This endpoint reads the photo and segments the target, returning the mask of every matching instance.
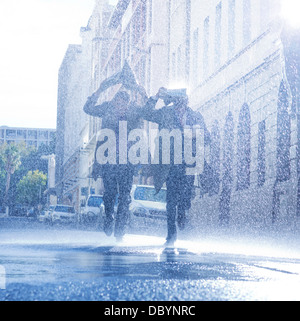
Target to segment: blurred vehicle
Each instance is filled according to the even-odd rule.
[[[0,205],[0,218],[3,218],[8,217],[8,207],[3,207],[5,206]]]
[[[30,208],[27,212],[26,215],[26,216],[29,220],[30,219],[36,220],[38,218],[39,214],[39,212],[37,208],[35,207]]]
[[[93,194],[88,196],[87,200],[82,202],[81,210],[79,216],[79,223],[83,224],[92,223],[98,223],[103,221],[104,210],[103,201],[103,195],[97,195]]]
[[[140,185],[133,185],[132,189],[131,194],[132,201],[130,205],[129,227],[137,227],[143,225],[150,225],[157,226],[157,224],[166,223],[167,219],[166,206],[166,189],[162,188],[157,194],[154,186]]]
[[[43,223],[45,219],[45,210],[44,210],[40,211],[40,212],[37,218],[38,222]]]
[[[42,218],[44,223],[51,223],[51,214],[55,207],[55,205],[51,205],[43,211],[44,213],[43,218]]]
[[[12,216],[21,217],[26,217],[28,212],[30,209],[31,208],[18,204],[17,204],[11,208],[10,209],[10,214],[8,215]]]
[[[167,219],[166,208],[166,189],[162,188],[158,194],[153,186],[143,185],[133,185],[131,192],[131,203],[129,209],[129,221],[128,223],[129,227],[142,227],[144,224],[156,226],[162,222],[166,223]],[[81,224],[94,223],[99,226],[103,227],[105,212],[104,204],[102,195],[89,195],[86,202],[82,202],[81,211],[79,217],[79,221]],[[114,208],[116,214],[118,203],[118,197],[117,195]]]
[[[51,224],[60,223],[76,223],[77,218],[75,210],[73,206],[63,205],[56,205],[52,211],[50,212],[51,218]]]
[[[50,215],[52,210],[56,207],[52,205],[52,206],[47,207],[40,211],[37,218],[39,222],[44,223],[49,223],[51,220],[51,215]]]

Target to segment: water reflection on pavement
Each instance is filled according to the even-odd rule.
[[[294,300],[300,300],[300,257],[296,255],[282,256],[283,252],[275,254],[266,248],[266,256],[259,247],[250,252],[246,245],[238,247],[229,244],[207,241],[200,242],[179,241],[176,249],[165,249],[161,246],[164,240],[160,237],[128,235],[120,245],[112,239],[106,237],[103,233],[94,231],[60,230],[17,230],[7,229],[0,232],[0,266],[5,267],[5,289],[0,289],[0,300],[152,300]],[[244,254],[240,249],[248,249]]]

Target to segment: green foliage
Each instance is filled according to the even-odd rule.
[[[25,146],[20,144],[21,145],[11,144],[5,144],[0,146],[0,190],[1,195],[0,198],[1,204],[6,204],[9,199],[9,191],[11,183],[11,177],[20,166],[21,164],[21,155],[25,150]]]
[[[26,176],[25,176],[18,182],[17,187],[17,201],[21,204],[32,206],[35,206],[41,202],[43,193],[46,188],[47,179],[47,175],[42,172],[37,170],[33,171],[29,171]]]
[[[8,144],[0,145],[0,206],[7,202],[7,206],[14,207],[19,199],[17,187],[20,181],[29,171],[33,172],[37,170],[46,174],[48,170],[48,164],[47,160],[40,159],[42,155],[49,155],[55,153],[55,138],[50,142],[49,146],[43,144],[37,149],[30,147],[26,147],[25,144]],[[8,176],[8,169],[10,169],[10,173]]]

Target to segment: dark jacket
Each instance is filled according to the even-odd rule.
[[[128,132],[136,128],[141,128],[142,123],[141,118],[143,114],[143,108],[132,103],[129,107],[125,119],[120,119],[117,115],[114,105],[110,102],[105,102],[100,105],[96,105],[96,101],[91,97],[89,97],[83,109],[85,113],[89,114],[89,115],[102,118],[102,128],[113,129],[117,135],[119,127],[119,120],[127,120]]]
[[[143,118],[148,121],[156,123],[159,125],[159,130],[166,129],[171,130],[176,129],[180,129],[183,134],[184,129],[178,118],[176,110],[173,105],[165,106],[160,109],[156,110],[155,106],[157,102],[154,98],[150,98],[147,103],[145,107]],[[204,140],[205,144],[209,144],[210,140],[210,136],[205,124],[203,117],[201,113],[193,111],[190,107],[186,107],[186,125],[190,126],[199,125],[204,129]],[[158,192],[166,181],[168,177],[171,165],[160,164],[158,165],[151,165],[155,188]],[[155,147],[161,149],[160,145]],[[172,154],[171,157],[172,160]]]
[[[145,112],[145,108],[148,108],[147,105],[143,107],[138,106],[133,103],[131,103],[126,114],[123,118],[118,117],[115,107],[111,102],[105,102],[100,105],[96,105],[97,101],[92,95],[87,101],[83,108],[84,112],[92,116],[102,118],[102,128],[109,129],[113,130],[116,136],[117,142],[117,160],[118,158],[118,148],[119,126],[119,121],[127,121],[127,128],[128,134],[132,129],[142,128],[142,119]],[[108,164],[104,165],[101,165],[96,162],[96,156],[97,150],[105,141],[97,141],[95,152],[95,158],[93,168],[92,177],[96,180],[97,178],[102,176],[103,169],[107,166],[117,166]],[[128,144],[128,149],[130,148],[130,144]]]

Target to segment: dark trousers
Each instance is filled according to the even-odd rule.
[[[193,176],[187,176],[185,172],[185,165],[173,165],[170,169],[167,179],[166,183],[167,189],[167,225],[168,231],[167,240],[175,241],[177,237],[176,220],[176,216],[180,217],[185,217],[185,211],[191,207],[191,201],[194,178]]]
[[[109,219],[113,217],[114,213],[114,208],[116,201],[118,195],[118,200],[117,211],[115,219],[115,230],[114,235],[117,237],[121,237],[125,234],[125,230],[126,224],[128,220],[129,211],[129,207],[131,200],[130,192],[131,192],[133,182],[134,170],[132,166],[128,165],[107,165],[109,166],[104,166],[102,174],[104,189],[103,202],[104,200],[105,211],[106,217]]]

